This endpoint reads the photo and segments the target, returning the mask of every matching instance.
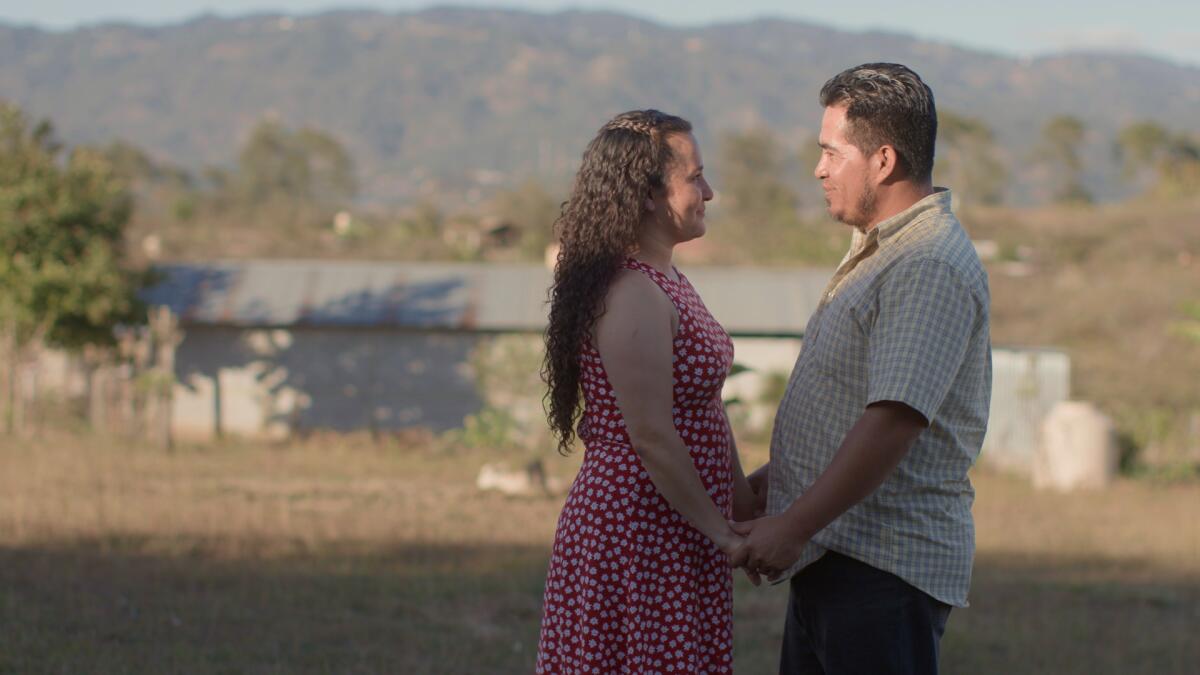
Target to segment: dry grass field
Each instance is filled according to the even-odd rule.
[[[475,491],[472,480],[486,454],[439,452],[395,443],[379,447],[349,439],[312,440],[285,447],[238,445],[180,449],[170,453],[65,435],[30,441],[0,440],[0,673],[530,673],[539,617],[541,586],[560,499],[511,499]],[[971,608],[953,613],[943,647],[947,673],[1194,673],[1200,659],[1200,485],[1125,481],[1104,492],[1067,496],[1035,492],[1021,480],[976,474],[979,551]],[[735,658],[740,673],[773,673],[782,624],[783,588],[756,589],[738,581]],[[579,458],[548,460],[551,471],[568,476]],[[751,447],[747,464],[762,458],[762,449]]]

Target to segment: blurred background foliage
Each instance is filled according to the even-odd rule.
[[[154,261],[270,257],[543,263],[549,259],[555,220],[570,188],[568,178],[507,177],[470,208],[433,194],[396,206],[362,205],[354,155],[335,135],[310,127],[294,128],[268,115],[252,129],[230,165],[191,170],[151,155],[125,139],[67,149],[55,138],[51,120],[33,121],[13,103],[3,104],[4,187],[0,194],[0,236],[12,255],[3,262],[0,308],[10,355],[43,343],[73,347],[110,343],[114,325],[142,321],[136,292]],[[1019,154],[1002,146],[984,120],[943,109],[935,181],[954,189],[956,208],[990,268],[993,291],[993,339],[999,345],[1060,347],[1073,358],[1073,395],[1095,401],[1115,417],[1126,442],[1139,452],[1196,455],[1200,423],[1200,348],[1195,307],[1200,300],[1200,229],[1200,142],[1187,133],[1145,120],[1128,124],[1107,141],[1133,196],[1119,201],[1097,202],[1084,185],[1082,143],[1096,133],[1075,116],[1057,115],[1043,123],[1034,151]],[[683,264],[834,266],[845,250],[849,231],[826,216],[818,182],[810,174],[818,153],[813,136],[791,143],[764,126],[721,133],[705,157],[717,195],[709,210],[709,235],[680,249]],[[1041,204],[1014,207],[1008,194],[1013,173],[1042,172]],[[508,420],[485,418],[477,420],[479,433],[526,435]]]

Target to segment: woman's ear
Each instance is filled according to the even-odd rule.
[[[647,212],[654,212],[656,208],[655,203],[652,197],[647,196],[644,201],[644,206]]]

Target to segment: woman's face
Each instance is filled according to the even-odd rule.
[[[703,164],[699,148],[692,134],[675,133],[668,136],[667,141],[672,150],[673,160],[668,168],[664,188],[653,198],[655,220],[667,228],[678,243],[701,237],[706,232],[705,215],[705,203],[713,198],[714,193],[703,174]]]

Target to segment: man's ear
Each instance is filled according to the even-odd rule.
[[[878,185],[903,178],[903,169],[900,164],[898,155],[893,145],[881,145],[872,158],[872,167],[875,171]]]

